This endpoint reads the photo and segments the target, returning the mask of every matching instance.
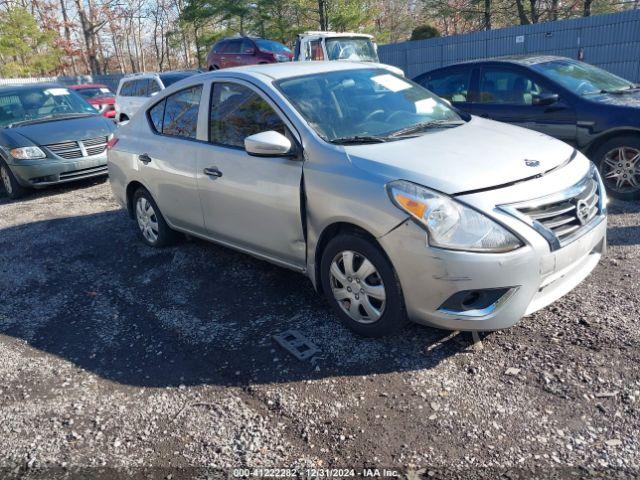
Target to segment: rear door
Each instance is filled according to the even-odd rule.
[[[473,102],[472,81],[472,76],[473,68],[470,66],[460,66],[436,71],[432,73],[428,73],[416,78],[416,82],[441,97],[449,101],[453,105],[462,110],[468,110]]]
[[[198,159],[198,181],[206,228],[212,238],[295,268],[305,268],[305,243],[302,225],[300,189],[303,162],[301,158],[279,157],[258,157],[247,154],[244,148],[244,140],[247,136],[264,131],[275,130],[284,134],[295,144],[294,129],[272,101],[252,85],[238,80],[213,82],[211,91],[209,125],[209,147],[201,150]],[[219,172],[214,175],[204,172]]]
[[[167,97],[149,108],[145,113],[149,126],[149,133],[142,136],[138,142],[140,154],[136,160],[142,177],[168,222],[175,227],[195,233],[204,234],[204,225],[196,178],[198,150],[205,144],[197,141],[197,127],[203,87],[198,84],[181,90]]]
[[[576,111],[567,99],[560,97],[556,103],[549,105],[538,105],[537,101],[541,96],[556,93],[550,85],[541,78],[522,67],[506,65],[483,66],[480,70],[478,96],[477,101],[467,107],[471,113],[487,118],[508,123],[542,132],[571,144],[575,144],[577,131],[576,124]]]
[[[227,42],[227,43],[221,56],[221,68],[227,68],[241,65],[241,56],[240,56],[243,39],[235,39]]]

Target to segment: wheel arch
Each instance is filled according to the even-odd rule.
[[[148,190],[140,181],[134,180],[129,183],[126,188],[126,202],[127,210],[131,218],[134,218],[133,201],[133,197],[135,193],[139,188],[143,188],[148,191]]]
[[[319,235],[314,254],[314,281],[317,291],[323,293],[321,278],[321,262],[322,256],[330,240],[341,234],[352,234],[361,237],[370,241],[373,245],[377,246],[384,256],[389,260],[388,256],[374,235],[364,228],[356,224],[345,221],[337,221],[326,226]]]
[[[620,137],[630,135],[638,136],[640,139],[640,129],[631,127],[623,127],[604,132],[597,137],[589,144],[585,150],[585,153],[590,159],[595,160],[591,158],[595,153],[599,147],[603,145],[606,142],[617,137]]]

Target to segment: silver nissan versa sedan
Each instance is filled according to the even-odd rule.
[[[114,194],[137,222],[143,242],[158,247],[172,243],[178,231],[207,239],[306,274],[332,305],[345,325],[364,336],[382,336],[398,328],[406,319],[443,328],[461,330],[490,330],[508,327],[570,291],[594,269],[606,248],[606,199],[599,173],[583,155],[568,145],[543,134],[461,113],[423,88],[376,65],[345,62],[304,62],[243,67],[193,76],[174,85],[151,99],[109,143],[108,166]]]

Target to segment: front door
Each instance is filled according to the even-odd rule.
[[[542,132],[571,144],[575,145],[577,132],[575,109],[562,98],[550,105],[538,105],[537,101],[544,95],[556,93],[541,81],[532,77],[526,70],[507,66],[490,66],[482,68],[480,73],[478,97],[474,103],[464,106],[466,110],[473,114],[499,121],[508,123]]]
[[[200,151],[198,158],[198,182],[206,229],[209,235],[214,239],[293,267],[303,268],[306,262],[304,237],[302,224],[300,188],[302,175],[302,158],[249,156],[244,149],[244,140],[247,136],[264,131],[274,130],[284,134],[293,140],[290,125],[281,117],[273,103],[250,85],[242,82],[223,81],[212,84],[209,123],[209,135],[210,145]]]

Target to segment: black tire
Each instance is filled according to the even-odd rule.
[[[615,198],[628,201],[636,200],[640,200],[640,158],[636,159],[634,164],[623,159],[614,167],[605,161],[608,153],[613,151],[621,147],[626,147],[625,154],[626,160],[630,160],[630,152],[633,150],[640,153],[640,135],[625,135],[623,136],[615,137],[601,144],[594,152],[592,157],[599,170],[606,188],[609,195]],[[618,188],[614,179],[606,177],[609,174],[617,172],[611,171],[619,165],[623,165],[620,168],[621,174],[626,174],[622,169],[635,167],[636,170],[635,179],[638,185],[634,187],[628,185],[626,181],[622,188]]]
[[[133,209],[134,217],[138,226],[138,232],[142,240],[148,245],[154,247],[163,247],[171,245],[177,241],[179,234],[170,228],[167,224],[160,210],[151,195],[146,189],[141,187],[134,193],[133,200]],[[151,235],[145,235],[139,218],[138,203],[142,199],[149,203],[153,212],[149,217],[150,220],[155,220],[157,227],[156,237],[154,241]]]
[[[342,323],[348,328],[362,336],[369,337],[381,337],[389,335],[397,331],[407,323],[407,319],[401,287],[392,265],[386,256],[379,247],[363,235],[351,234],[340,234],[330,240],[323,253],[321,261],[321,279],[323,291],[327,300],[332,306]],[[342,309],[347,301],[349,306],[351,301],[347,299],[340,302],[334,297],[333,285],[336,281],[330,272],[333,261],[340,253],[350,251],[361,257],[370,261],[375,268],[376,273],[362,279],[358,279],[358,284],[367,280],[372,281],[381,280],[386,296],[384,307],[381,316],[376,320],[369,323],[363,323],[353,318]],[[364,313],[364,307],[357,306],[360,311]],[[352,281],[351,285],[355,285]]]
[[[8,166],[4,161],[0,159],[0,184],[5,191],[8,197],[12,199],[18,199],[25,195],[27,189],[21,186],[18,182],[15,176],[11,170]]]

